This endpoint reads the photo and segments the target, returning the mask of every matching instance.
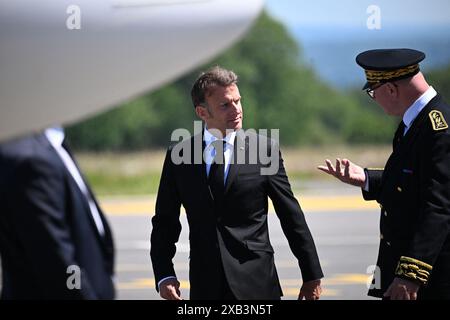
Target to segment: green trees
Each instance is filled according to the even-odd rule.
[[[103,114],[68,128],[67,132],[75,148],[89,150],[133,150],[166,146],[170,143],[171,131],[177,128],[186,128],[193,132],[193,122],[196,118],[190,97],[190,89],[199,72],[217,64],[234,71],[238,74],[244,112],[244,128],[280,129],[281,143],[285,145],[311,145],[337,143],[390,143],[397,120],[385,115],[381,109],[360,90],[341,92],[335,90],[318,79],[313,70],[301,62],[301,50],[282,24],[263,13],[246,36],[238,43],[214,60],[172,83],[150,94],[147,94]],[[450,93],[449,70],[433,73],[430,78],[437,89]]]
[[[450,103],[450,65],[440,70],[436,70],[431,72],[426,75],[426,77],[430,85],[431,85],[440,93],[441,93],[448,103]]]

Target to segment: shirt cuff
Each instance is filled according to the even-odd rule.
[[[162,279],[158,282],[158,289],[160,289],[160,284],[164,281],[168,279],[178,279],[174,276],[168,276],[170,277],[166,277]]]

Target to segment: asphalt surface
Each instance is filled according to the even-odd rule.
[[[375,202],[368,206],[361,198],[360,189],[334,184],[312,183],[296,194],[305,213],[306,219],[315,240],[325,277],[322,282],[324,292],[321,299],[348,299],[352,300],[371,299],[367,294],[367,283],[371,278],[371,267],[375,264],[378,247],[379,233],[378,229],[379,209]],[[154,288],[154,279],[149,256],[149,241],[151,230],[151,214],[147,215],[136,206],[130,207],[135,213],[121,214],[126,206],[114,212],[115,206],[110,202],[105,201],[105,205],[114,213],[109,216],[115,235],[117,250],[117,277],[118,299],[161,299]],[[271,242],[275,251],[275,261],[284,293],[283,299],[296,299],[301,285],[301,274],[297,262],[290,249],[282,231],[277,217],[272,211],[269,215],[269,226]],[[176,272],[181,284],[182,297],[188,300],[189,294],[188,271],[189,243],[186,216],[182,213],[181,218],[183,227],[174,262]]]
[[[376,262],[379,234],[378,228],[379,208],[375,203],[363,202],[359,189],[332,182],[312,182],[294,185],[299,191],[295,193],[305,213],[306,219],[315,240],[325,277],[322,281],[323,290],[322,299],[339,299],[352,300],[371,299],[367,294],[367,283],[371,278],[371,268]],[[154,278],[149,255],[151,224],[151,220],[154,210],[154,196],[135,197],[103,198],[100,202],[112,226],[116,247],[116,283],[118,299],[144,299],[157,300],[161,299],[154,287]],[[283,299],[296,299],[301,285],[301,274],[297,262],[290,249],[282,231],[277,217],[272,210],[269,216],[269,226],[271,242],[275,250],[275,261],[284,294]],[[181,218],[183,227],[174,262],[177,275],[181,283],[181,292],[184,299],[189,298],[188,265],[189,247],[187,217],[182,213]]]

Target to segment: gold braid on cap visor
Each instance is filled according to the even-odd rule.
[[[406,75],[413,74],[417,73],[419,70],[419,64],[414,65],[403,68],[390,71],[383,71],[365,70],[367,81],[370,83],[377,83],[382,81],[386,81],[392,79],[398,78]]]

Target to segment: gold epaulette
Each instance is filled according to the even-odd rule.
[[[445,120],[441,112],[436,110],[432,110],[431,112],[430,110],[429,117],[430,118],[433,128],[433,130],[436,131],[443,130],[448,128],[448,125]]]
[[[383,168],[366,168],[367,170],[382,171],[385,169]]]
[[[402,276],[414,280],[419,281],[421,284],[426,285],[429,277],[432,270],[432,266],[426,263],[416,259],[408,257],[401,256],[395,272],[396,276]]]

